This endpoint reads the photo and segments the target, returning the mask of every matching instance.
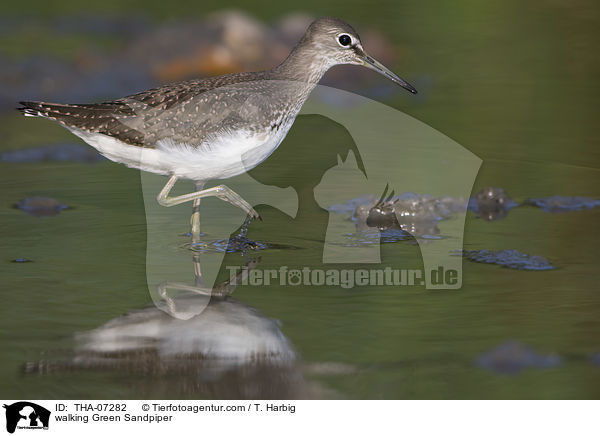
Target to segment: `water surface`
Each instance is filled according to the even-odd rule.
[[[281,334],[295,357],[282,366],[271,361],[250,371],[242,365],[206,371],[192,361],[168,371],[135,371],[153,360],[153,354],[130,356],[127,364],[75,365],[82,333],[94,330],[132,310],[154,310],[146,279],[146,219],[140,172],[106,161],[91,163],[56,161],[17,163],[0,161],[1,266],[3,315],[0,322],[3,351],[0,367],[0,392],[6,397],[55,398],[219,398],[269,396],[329,398],[598,398],[600,370],[589,357],[600,349],[600,297],[597,292],[599,208],[552,214],[535,207],[517,207],[500,220],[487,222],[469,211],[466,216],[464,250],[514,250],[547,258],[556,269],[544,271],[523,271],[464,261],[462,289],[449,291],[410,287],[244,286],[234,290],[236,304]],[[402,94],[377,99],[418,119],[450,137],[484,160],[471,194],[487,186],[500,186],[517,202],[560,195],[598,198],[600,175],[597,117],[599,63],[591,48],[598,37],[598,6],[587,1],[572,7],[554,2],[529,6],[514,2],[495,5],[448,2],[430,10],[424,5],[379,5],[388,12],[354,13],[345,1],[347,20],[379,28],[392,40],[400,41],[398,65],[390,65],[422,91],[418,99]],[[263,183],[295,188],[299,200],[296,218],[268,205],[257,206],[264,220],[251,225],[248,237],[279,246],[250,254],[251,259],[260,256],[260,268],[322,266],[323,236],[329,215],[315,199],[314,191],[324,167],[336,165],[338,153],[346,160],[349,146],[339,142],[339,128],[325,120],[300,119],[278,151],[250,175]],[[5,110],[0,116],[1,152],[75,141],[66,131],[45,120],[25,119]],[[560,365],[530,367],[511,375],[478,365],[480,357],[513,339],[543,355],[560,355]],[[183,281],[193,281],[193,254],[186,245],[187,221],[170,223],[179,230],[165,233],[164,251],[182,258]],[[408,240],[381,245],[383,264],[422,269],[419,246]],[[31,196],[50,197],[69,207],[55,216],[35,217],[12,206]],[[246,261],[239,253],[227,253],[226,263],[242,265]],[[384,159],[386,172],[402,167],[399,162]],[[271,19],[277,11],[254,11],[255,15]],[[20,258],[30,259],[27,263],[11,262]],[[206,200],[217,208],[218,199]],[[446,195],[441,191],[420,194]]]

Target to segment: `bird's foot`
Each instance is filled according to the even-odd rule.
[[[257,213],[256,216],[249,214],[244,221],[240,228],[239,233],[235,236],[229,239],[228,246],[228,250],[235,251],[240,251],[244,256],[248,250],[256,250],[260,249],[265,248],[264,244],[259,242],[250,240],[247,236],[248,228],[252,220],[260,217]]]
[[[250,219],[257,219],[261,221],[262,221],[262,218],[255,209],[251,207],[249,211],[247,212]],[[247,220],[249,219],[247,218],[246,218]]]

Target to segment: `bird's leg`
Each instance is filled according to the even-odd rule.
[[[257,212],[253,209],[251,205],[244,200],[240,196],[225,185],[219,185],[212,188],[202,190],[195,192],[174,197],[169,197],[170,192],[177,180],[177,176],[172,176],[157,197],[158,203],[163,206],[168,207],[210,196],[215,196],[241,209],[253,218],[260,218]]]
[[[195,281],[194,279],[195,286],[200,287],[204,286],[204,281],[202,275],[200,259],[200,255],[196,252],[193,256],[194,273]]]
[[[177,295],[171,297],[168,290],[183,291],[188,294],[208,297],[227,298],[233,293],[238,284],[242,284],[246,282],[250,271],[254,269],[260,261],[260,258],[246,260],[245,268],[241,268],[241,271],[237,273],[235,277],[231,277],[227,280],[219,284],[217,284],[211,289],[204,284],[201,275],[199,257],[194,256],[193,261],[194,265],[195,281],[194,285],[176,282],[166,282],[158,285],[157,290],[158,295],[165,301],[167,310],[171,315],[181,319],[188,319],[200,313],[193,310],[193,305],[183,306],[181,303],[187,303],[183,298],[178,306]]]
[[[200,239],[200,198],[198,198],[193,200],[193,211],[190,222],[191,226],[192,243],[198,243]],[[195,186],[197,191],[201,191],[204,185],[203,183],[197,183]]]

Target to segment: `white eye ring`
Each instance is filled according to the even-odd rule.
[[[353,42],[353,40],[351,36],[345,33],[340,33],[342,34],[337,35],[336,39],[339,45],[345,48],[351,47]]]

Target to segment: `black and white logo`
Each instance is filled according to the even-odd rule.
[[[16,429],[48,429],[50,416],[51,412],[45,408],[34,403],[25,401],[21,401],[8,405],[4,405],[6,416],[6,430],[10,433],[14,433]]]

